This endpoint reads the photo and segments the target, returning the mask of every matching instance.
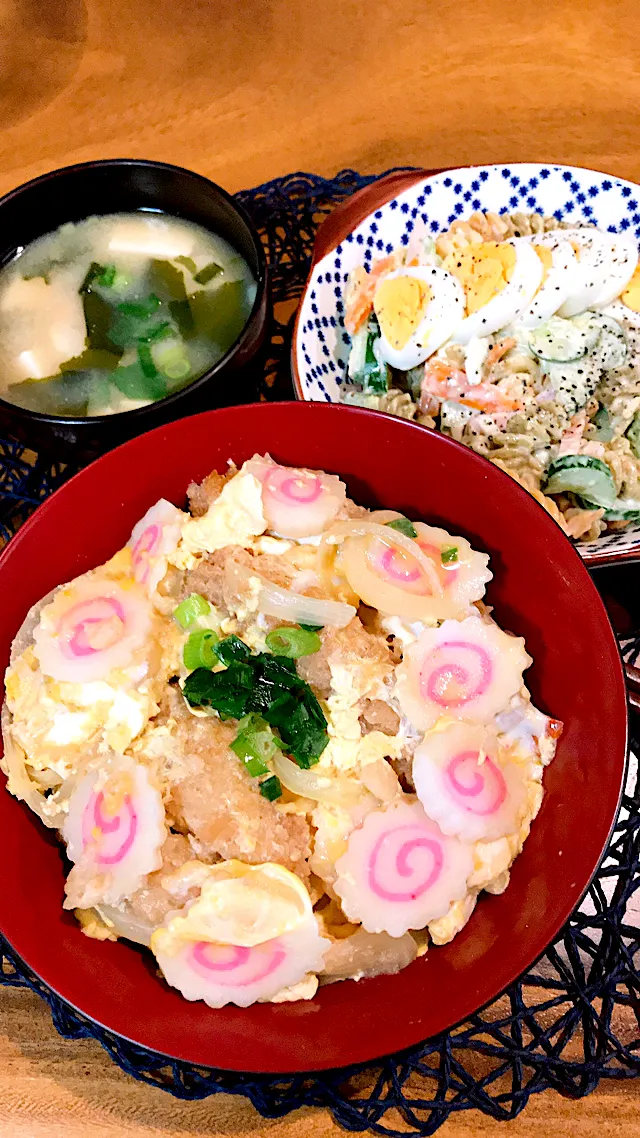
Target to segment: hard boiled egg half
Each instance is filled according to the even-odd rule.
[[[571,287],[566,299],[556,309],[559,315],[566,318],[579,314],[588,308],[608,305],[625,289],[633,276],[638,263],[638,248],[635,239],[627,235],[604,233],[594,228],[574,228],[563,230],[558,230],[542,235],[535,240],[542,246],[555,250],[568,241],[575,252],[575,263],[571,271]]]
[[[504,242],[484,242],[452,253],[444,261],[444,268],[458,280],[464,290],[466,316],[456,331],[454,338],[457,343],[466,344],[473,337],[486,337],[518,319],[521,313],[529,306],[539,287],[543,276],[543,263],[527,239],[514,238]]]
[[[464,318],[464,292],[457,279],[448,272],[434,266],[405,266],[383,276],[374,293],[373,306],[380,328],[381,335],[379,347],[380,355],[388,364],[402,370],[409,370],[423,362],[449,339]]]

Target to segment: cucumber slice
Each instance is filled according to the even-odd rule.
[[[545,489],[545,494],[575,493],[600,509],[613,507],[616,500],[616,491],[612,474],[608,466],[599,459],[588,455],[564,455],[554,461],[549,467]]]
[[[575,361],[584,357],[598,338],[599,330],[592,331],[588,325],[581,326],[569,320],[555,316],[529,333],[529,345],[534,354],[542,361],[566,363]]]
[[[594,436],[597,441],[603,442],[609,442],[613,439],[614,435],[608,410],[602,403],[592,420],[592,424],[597,428]]]
[[[633,420],[627,429],[625,433],[630,443],[633,452],[636,458],[640,459],[640,414],[636,414]]]
[[[348,375],[350,382],[362,388],[366,393],[383,394],[388,391],[389,385],[390,369],[386,362],[381,359],[379,352],[380,329],[377,319],[372,313],[365,325],[354,335],[348,366]]]
[[[616,320],[598,313],[591,313],[589,319],[589,327],[597,333],[597,340],[589,352],[589,359],[599,367],[605,370],[610,370],[622,367],[627,360],[629,351],[627,338],[623,328]]]
[[[604,518],[607,521],[631,521],[640,522],[640,501],[636,499],[626,498],[620,498],[615,501],[612,507],[605,511]]]
[[[571,416],[583,407],[594,393],[600,378],[600,370],[588,356],[575,362],[559,363],[548,363],[541,361],[550,386],[555,393],[557,399],[568,411]]]

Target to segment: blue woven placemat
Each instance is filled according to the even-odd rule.
[[[498,1120],[512,1120],[524,1107],[531,1094],[550,1088],[576,1098],[590,1094],[602,1079],[625,1079],[640,1075],[640,782],[636,762],[632,760],[621,812],[606,857],[581,907],[540,961],[497,1002],[449,1032],[375,1064],[314,1075],[253,1076],[192,1067],[127,1043],[83,1018],[48,990],[16,957],[0,937],[0,985],[30,988],[47,1001],[56,1030],[67,1039],[94,1038],[126,1073],[184,1099],[196,1099],[223,1092],[245,1096],[265,1118],[280,1117],[303,1105],[326,1106],[345,1129],[391,1136],[431,1135],[454,1113],[475,1108]],[[291,311],[307,273],[314,233],[320,220],[343,198],[374,179],[346,170],[330,181],[301,172],[237,194],[261,230],[272,268],[276,315],[263,393],[266,398],[291,396],[288,362],[288,328]],[[0,540],[9,538],[38,503],[65,479],[70,470],[44,465],[21,446],[0,440]]]

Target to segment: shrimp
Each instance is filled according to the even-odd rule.
[[[569,426],[562,436],[558,449],[558,456],[577,454],[581,452],[581,443],[587,420],[585,412],[581,411],[572,418]]]
[[[421,410],[430,405],[430,397],[435,397],[441,401],[451,400],[487,413],[519,410],[521,406],[519,402],[508,396],[493,384],[488,383],[470,384],[465,372],[456,366],[448,364],[441,360],[436,359],[427,361],[421,388]]]
[[[516,346],[517,342],[514,338],[509,337],[497,342],[489,351],[484,361],[485,373],[490,374],[492,368],[497,363],[510,351]]]
[[[381,277],[399,267],[400,261],[398,253],[393,253],[388,256],[374,263],[369,272],[361,266],[356,267],[350,279],[345,299],[345,314],[344,323],[348,332],[353,336],[369,316],[373,306],[373,299],[377,285]]]

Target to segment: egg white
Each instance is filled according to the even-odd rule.
[[[512,276],[503,289],[475,312],[465,318],[453,337],[456,343],[466,345],[472,337],[485,337],[503,328],[507,325],[519,319],[521,313],[528,307],[540,285],[543,272],[542,262],[526,238],[513,238],[507,243],[513,245],[516,251],[516,260]]]
[[[416,329],[402,349],[393,348],[382,331],[379,343],[380,357],[390,365],[402,370],[408,370],[421,364],[450,338],[464,317],[464,292],[456,278],[445,270],[434,266],[406,266],[383,276],[382,280],[387,281],[403,276],[422,280],[430,287],[432,295],[425,309],[425,315]]]
[[[519,318],[521,324],[526,327],[534,327],[548,320],[567,300],[572,293],[577,269],[577,258],[569,241],[561,240],[550,249],[553,264],[529,305]],[[541,243],[535,237],[532,243]]]
[[[638,262],[638,251],[634,240],[623,235],[604,233],[596,229],[574,228],[560,231],[553,231],[538,238],[538,243],[553,249],[568,240],[578,251],[571,290],[566,300],[557,310],[558,315],[567,318],[578,314],[596,305],[605,306],[619,295],[631,278]]]

